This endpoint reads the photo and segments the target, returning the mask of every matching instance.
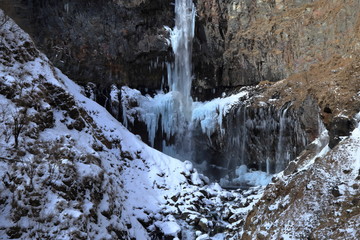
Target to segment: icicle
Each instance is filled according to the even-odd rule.
[[[287,115],[286,117],[287,112],[291,105],[292,104],[290,104],[283,109],[280,114],[279,121],[279,135],[275,157],[275,162],[276,166],[275,167],[275,171],[278,172],[282,171],[284,168],[285,162],[289,161],[286,147],[283,146],[287,144],[286,142],[285,144],[286,139],[284,137],[284,132],[286,131],[287,119]]]
[[[121,101],[122,107],[122,121],[125,128],[128,128],[127,111],[127,108],[125,104],[125,101]]]
[[[268,156],[266,159],[266,173],[269,174],[270,174],[270,160]]]

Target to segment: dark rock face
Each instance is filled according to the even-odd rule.
[[[355,125],[354,121],[346,117],[342,117],[341,116],[334,118],[331,124],[329,134],[329,147],[332,148],[336,146],[341,140],[341,137],[348,136],[351,134],[351,133],[353,129],[354,131]]]
[[[194,1],[197,7],[197,16],[195,30],[195,34],[193,56],[194,73],[196,77],[194,85],[200,88],[207,89],[222,86],[223,68],[223,56],[225,49],[225,41],[226,43],[225,35],[227,31],[227,9],[222,1],[214,0],[206,1],[199,0]]]
[[[153,1],[145,0],[127,1],[123,0],[115,1],[106,0],[96,1],[69,1],[65,0],[53,1],[32,0],[24,1],[16,1],[0,0],[1,7],[24,28],[28,31],[38,46],[49,57],[52,62],[71,78],[80,83],[94,82],[101,88],[106,87],[112,83],[134,87],[159,88],[166,69],[164,62],[169,61],[171,57],[166,39],[168,34],[164,29],[164,25],[173,26],[174,11],[170,1],[157,0]]]
[[[226,131],[222,134],[220,128],[212,134],[210,139],[205,136],[201,131],[200,126],[194,135],[195,149],[195,161],[200,163],[206,159],[208,166],[207,172],[208,176],[215,176],[217,177],[227,175],[234,178],[235,170],[238,166],[243,165],[255,170],[259,170],[270,173],[275,173],[284,170],[288,163],[299,155],[304,150],[308,143],[318,136],[319,124],[317,111],[312,115],[304,116],[304,108],[308,111],[309,104],[304,103],[302,107],[298,109],[291,106],[290,101],[278,109],[273,104],[267,104],[260,106],[249,106],[245,104],[235,107],[224,117],[222,129]]]
[[[331,59],[333,56],[357,49],[358,36],[357,25],[359,2],[352,0],[342,2],[321,0],[291,1],[278,0],[274,1],[226,0],[195,0],[197,11],[193,56],[194,87],[193,96],[202,99],[209,99],[215,90],[215,95],[223,88],[256,84],[263,80],[276,81],[283,79],[294,73],[308,70],[311,65]],[[174,0],[129,0],[73,1],[64,0],[54,1],[32,0],[0,0],[0,6],[26,30],[34,39],[36,43],[58,67],[73,79],[80,83],[95,82],[102,87],[114,83],[140,89],[159,89],[163,80],[167,78],[165,62],[172,62],[171,48],[167,42],[168,34],[164,29],[164,25],[172,27],[174,23]]]

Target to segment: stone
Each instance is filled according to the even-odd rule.
[[[77,119],[79,116],[80,115],[78,110],[75,108],[71,108],[73,109],[70,109],[69,113],[69,117],[73,119]]]
[[[0,4],[5,11],[10,16],[31,35],[37,46],[41,48],[53,63],[72,79],[85,85],[89,81],[96,83],[102,90],[113,83],[146,88],[160,88],[162,77],[167,75],[165,63],[171,59],[171,51],[167,43],[169,35],[164,26],[174,26],[174,12],[170,0],[147,0],[129,1],[125,0],[113,1],[109,0],[84,2],[80,0],[69,2],[61,0],[53,3],[41,2],[32,0],[25,2],[18,0],[11,1],[7,0],[0,0]],[[21,57],[27,59],[32,51],[31,45],[24,43],[25,50]]]
[[[335,117],[332,122],[330,126],[329,135],[330,138],[329,143],[329,148],[333,148],[341,141],[341,137],[344,136],[349,136],[352,131],[355,127],[355,123],[350,119],[346,117],[340,117],[342,116],[338,117]]]
[[[331,189],[332,196],[333,195],[335,197],[339,197],[343,194],[341,194],[338,187],[337,186]]]
[[[208,224],[208,220],[205,218],[201,218],[198,224],[198,225],[203,232],[208,232],[209,230]]]
[[[293,161],[291,161],[288,165],[284,171],[284,175],[286,176],[291,174],[295,172],[297,168],[297,164]]]

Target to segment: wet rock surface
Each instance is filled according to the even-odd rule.
[[[212,134],[209,139],[201,130],[200,124],[194,131],[195,156],[193,160],[201,164],[204,160],[210,165],[206,171],[209,176],[219,176],[223,177],[228,175],[231,179],[235,177],[235,169],[241,165],[245,165],[252,170],[258,170],[272,174],[283,170],[290,161],[298,156],[299,153],[304,150],[306,145],[317,137],[320,127],[318,112],[314,111],[313,115],[305,117],[307,121],[300,120],[304,118],[304,112],[307,112],[309,106],[305,106],[306,110],[302,108],[298,109],[293,107],[291,102],[289,102],[279,108],[270,103],[251,104],[256,98],[243,99],[242,102],[232,107],[228,113],[223,116],[224,120]]]

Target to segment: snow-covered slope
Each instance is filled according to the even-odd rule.
[[[197,172],[189,161],[182,162],[166,155],[148,146],[125,128],[101,106],[85,96],[82,88],[69,79],[51,64],[47,57],[37,50],[29,36],[25,33],[10,19],[6,18],[1,10],[0,12],[0,104],[0,239],[169,239],[224,239],[227,232],[234,229],[235,223],[242,220],[261,196],[262,188],[251,189],[243,193],[239,190],[230,192],[224,190],[217,184],[208,185],[208,179]]]
[[[29,36],[20,29],[12,20],[7,18],[0,11],[0,18],[3,22],[0,31],[1,36],[0,61],[0,124],[1,128],[0,143],[0,193],[1,197],[0,222],[0,238],[50,239],[124,239],[131,237],[138,239],[149,239],[149,230],[144,228],[144,222],[149,222],[149,215],[153,218],[149,225],[159,229],[159,235],[176,235],[181,230],[174,218],[162,213],[166,198],[188,188],[204,185],[201,177],[191,165],[169,157],[147,146],[127,130],[102,107],[82,94],[82,89],[55,68],[44,55],[37,50]]]
[[[343,139],[334,149],[330,149],[326,146],[319,154],[309,153],[314,145],[310,145],[303,155],[290,164],[287,170],[285,170],[286,176],[281,173],[267,188],[262,196],[253,209],[248,215],[245,221],[243,239],[360,239],[360,233],[360,161],[360,127],[357,127],[350,136]]]

